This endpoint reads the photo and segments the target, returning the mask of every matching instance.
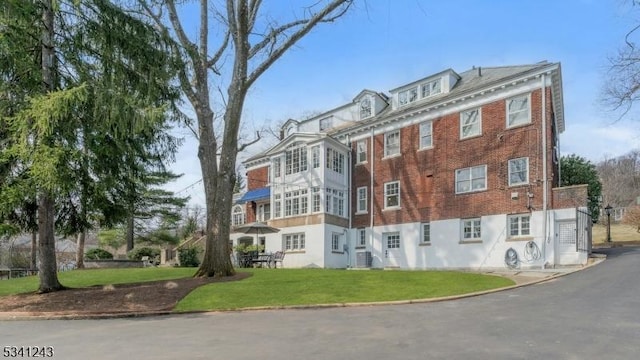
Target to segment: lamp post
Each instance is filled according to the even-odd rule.
[[[608,204],[604,209],[607,216],[607,242],[611,243],[611,229],[610,224],[611,226],[610,219],[610,218],[612,207]]]

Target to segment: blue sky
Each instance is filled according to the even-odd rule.
[[[632,116],[618,121],[618,116],[605,110],[600,104],[600,92],[606,77],[609,57],[624,45],[624,35],[635,26],[634,17],[640,20],[640,13],[621,0],[367,0],[357,0],[356,8],[336,23],[319,26],[259,79],[250,92],[245,106],[243,131],[247,133],[291,118],[298,119],[311,112],[325,111],[351,101],[363,88],[384,92],[409,82],[449,68],[461,72],[475,66],[497,66],[536,63],[543,60],[562,63],[566,128],[560,138],[562,155],[576,153],[596,163],[606,157],[618,156],[640,147],[640,122]],[[186,139],[171,169],[185,176],[166,187],[174,191],[184,190],[179,195],[190,195],[193,203],[203,204],[202,185],[188,186],[201,179],[196,140],[185,130],[180,130]],[[288,14],[302,4],[312,3],[316,0],[277,0],[277,14]],[[276,142],[268,137],[257,145],[249,148],[240,158],[245,158]]]

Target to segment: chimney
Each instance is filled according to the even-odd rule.
[[[476,68],[478,69],[478,76],[482,76],[482,71],[481,67]]]

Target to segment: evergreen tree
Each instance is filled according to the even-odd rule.
[[[562,156],[560,163],[561,173],[560,186],[565,186],[587,184],[588,202],[589,211],[593,219],[598,219],[601,205],[600,202],[602,190],[602,186],[599,179],[596,166],[584,158],[574,154],[566,156]]]

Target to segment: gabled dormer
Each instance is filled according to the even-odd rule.
[[[388,105],[387,101],[388,99],[385,95],[369,90],[365,89],[358,94],[353,100],[353,104],[354,106],[353,111],[355,115],[353,119],[357,121],[364,120],[374,117],[384,110]]]
[[[400,109],[413,103],[438,97],[438,95],[449,93],[460,79],[460,76],[451,69],[444,71],[421,79],[391,90],[393,109]]]
[[[293,119],[290,119],[285,122],[281,128],[280,133],[280,140],[282,140],[294,133],[298,132],[299,122]]]

